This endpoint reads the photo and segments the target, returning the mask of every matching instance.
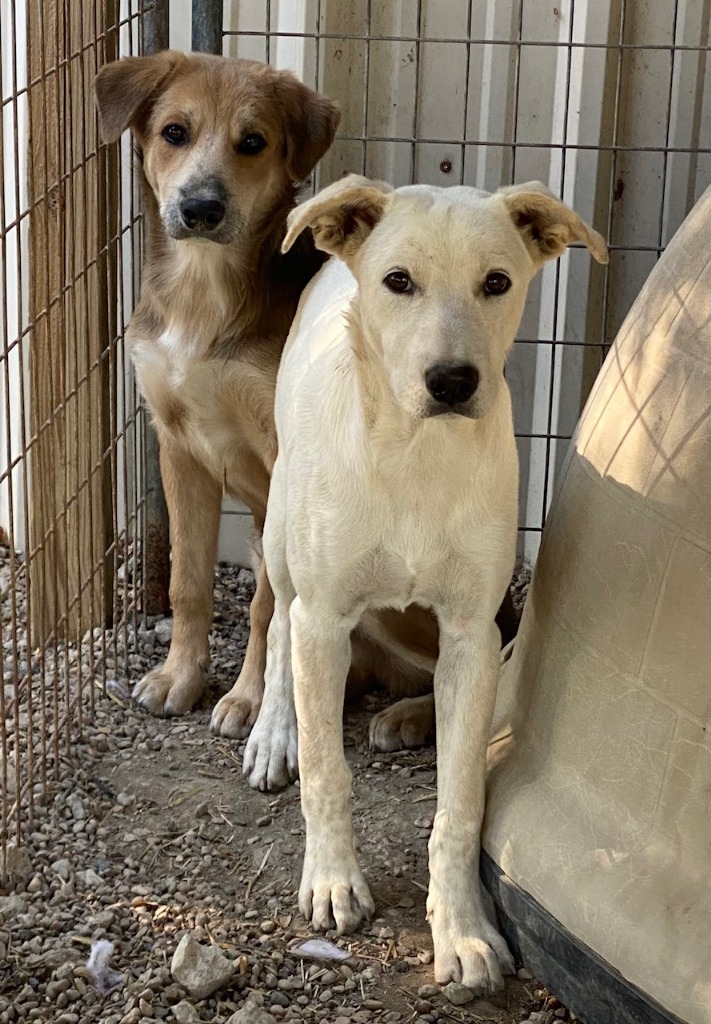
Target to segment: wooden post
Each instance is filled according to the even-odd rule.
[[[107,555],[112,532],[110,429],[111,374],[108,353],[113,320],[106,257],[111,217],[103,205],[105,163],[99,154],[92,91],[95,62],[91,43],[107,17],[106,4],[65,4],[55,0],[29,5],[30,103],[30,272],[33,283],[30,298],[30,424],[31,428],[30,609],[34,645],[42,644],[50,637],[78,637],[93,626],[106,624],[110,618],[111,560]]]

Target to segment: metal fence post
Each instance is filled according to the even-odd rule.
[[[169,594],[170,562],[169,517],[160,472],[159,443],[157,434],[147,415],[144,405],[144,449],[145,471],[145,531],[143,547],[143,610],[148,615],[166,614],[170,610]],[[144,8],[143,41],[143,53],[147,56],[169,47],[169,0],[155,0]]]
[[[192,9],[192,50],[218,54],[222,53],[223,0],[193,0]]]

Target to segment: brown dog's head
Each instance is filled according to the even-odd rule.
[[[293,192],[293,184],[304,180],[332,142],[340,117],[336,104],[299,82],[293,75],[253,61],[167,51],[148,57],[129,57],[103,67],[94,86],[103,141],[114,141],[130,126],[142,155],[144,174],[155,196],[163,226],[171,239],[201,239],[226,245],[236,239],[245,225],[254,224],[269,213],[278,197]]]

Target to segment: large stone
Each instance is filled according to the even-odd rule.
[[[234,965],[222,955],[216,947],[199,944],[191,935],[184,935],[174,953],[171,964],[171,974],[175,981],[181,985],[197,1000],[204,999],[227,984],[234,972]]]

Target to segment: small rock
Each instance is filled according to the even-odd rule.
[[[262,1010],[257,1002],[251,995],[247,1000],[244,1006],[227,1020],[226,1024],[276,1024],[276,1020],[273,1015]]]
[[[464,985],[452,982],[444,987],[443,992],[448,1001],[456,1006],[464,1005],[472,1001],[475,997],[473,991]]]
[[[425,984],[419,988],[417,994],[422,999],[430,999],[439,995],[441,990],[438,985],[430,984]]]
[[[86,819],[86,811],[81,799],[78,794],[72,793],[67,799],[67,805],[69,808],[75,821],[84,820]]]
[[[24,896],[14,894],[12,895],[0,897],[0,916],[7,920],[12,920],[15,915],[22,913],[26,910],[26,901]]]
[[[162,644],[168,644],[171,640],[173,632],[173,618],[166,618],[157,621],[154,628],[156,639]]]
[[[52,863],[51,868],[62,880],[67,881],[71,874],[72,867],[71,862],[67,859],[61,859]]]
[[[185,988],[195,998],[199,1000],[204,999],[228,983],[233,974],[233,964],[223,956],[216,947],[200,945],[191,935],[185,934],[181,940],[173,955],[171,963],[171,972],[173,979]]]
[[[101,887],[103,884],[103,880],[99,874],[90,868],[77,874],[85,885],[91,888]]]
[[[285,1008],[288,1008],[290,1004],[290,1000],[282,991],[275,990],[270,993],[270,1004],[273,1006],[277,1006]]]
[[[96,927],[101,928],[108,928],[114,923],[114,913],[110,910],[103,910],[91,916],[90,923]]]
[[[28,892],[32,893],[36,893],[42,891],[44,884],[43,879],[41,875],[35,875],[28,884],[27,887]]]
[[[190,1003],[186,1000],[182,1000],[172,1008],[173,1019],[179,1024],[197,1024],[200,1020],[197,1009]]]
[[[534,976],[531,971],[524,967],[521,967],[517,972],[517,976],[519,980],[524,981],[529,981],[533,980]]]
[[[6,870],[7,878],[11,885],[21,882],[26,882],[33,874],[33,866],[29,851],[26,847],[9,846],[6,855]]]

